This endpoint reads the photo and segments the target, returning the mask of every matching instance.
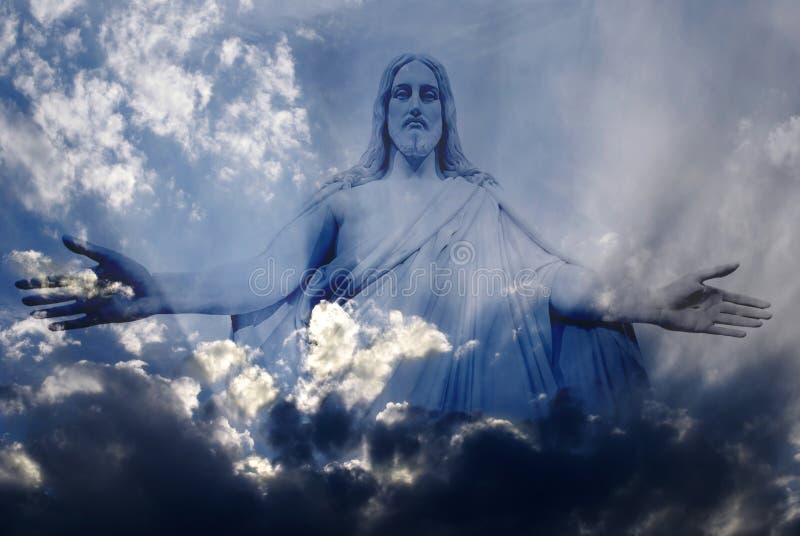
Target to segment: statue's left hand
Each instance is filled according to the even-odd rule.
[[[78,318],[54,322],[47,327],[54,331],[82,328],[100,324],[128,322],[159,313],[163,308],[163,298],[150,272],[139,263],[115,251],[69,236],[63,236],[65,247],[76,253],[87,257],[99,263],[90,270],[97,276],[88,280],[80,274],[49,275],[44,278],[24,279],[14,283],[19,289],[38,291],[23,298],[23,304],[31,306],[53,305],[66,302],[74,302],[34,311],[32,315],[38,318],[47,318],[84,315]]]
[[[762,320],[771,319],[771,314],[763,309],[770,307],[770,303],[760,299],[720,289],[704,283],[709,279],[727,276],[738,268],[738,263],[723,265],[689,274],[660,289],[657,294],[657,301],[660,311],[658,325],[671,330],[706,333],[736,337],[745,337],[746,331],[728,326],[757,328],[763,324]]]

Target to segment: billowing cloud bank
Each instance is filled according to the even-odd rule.
[[[565,396],[555,400],[553,416],[536,425],[455,415],[434,418],[410,407],[392,407],[374,422],[363,421],[332,392],[314,412],[302,412],[292,403],[281,399],[268,406],[259,425],[239,434],[218,415],[213,399],[197,407],[197,390],[146,372],[134,363],[101,366],[83,363],[51,376],[34,393],[17,387],[3,389],[4,408],[14,402],[25,409],[15,418],[30,422],[25,445],[7,442],[0,450],[0,493],[5,533],[59,532],[166,533],[189,530],[234,532],[269,531],[303,534],[441,534],[498,532],[693,534],[791,534],[798,529],[798,480],[784,456],[791,443],[791,423],[780,418],[782,406],[793,394],[786,360],[771,360],[772,391],[761,398],[736,399],[754,372],[746,370],[719,387],[718,396],[731,402],[690,416],[654,402],[623,428],[583,414]],[[255,441],[262,443],[271,455],[243,454]]]

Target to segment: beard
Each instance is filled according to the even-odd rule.
[[[435,148],[441,137],[441,132],[435,132],[425,129],[411,129],[403,128],[397,129],[389,127],[389,131],[390,137],[396,148],[401,153],[407,158],[424,158]]]

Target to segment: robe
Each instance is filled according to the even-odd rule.
[[[589,413],[616,416],[627,414],[649,387],[635,335],[630,324],[581,323],[558,317],[549,305],[550,290],[560,268],[569,262],[550,247],[505,203],[498,187],[455,177],[446,179],[439,193],[413,213],[397,228],[377,229],[357,251],[337,251],[308,282],[263,310],[233,317],[233,337],[238,343],[261,347],[266,355],[286,355],[285,341],[297,330],[307,326],[312,308],[322,299],[358,306],[369,303],[370,307],[421,317],[446,335],[453,349],[418,359],[400,359],[381,393],[371,405],[378,412],[389,402],[405,402],[437,413],[461,412],[513,419],[534,419],[547,415],[557,394],[567,392]],[[325,186],[303,212],[317,210],[331,194],[352,187],[342,180]],[[300,359],[288,357],[283,363],[296,368]]]

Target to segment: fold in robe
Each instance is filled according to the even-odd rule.
[[[462,178],[449,178],[435,197],[398,228],[376,229],[368,244],[357,245],[362,258],[354,251],[340,251],[314,276],[315,293],[296,289],[282,300],[263,310],[233,317],[234,338],[238,342],[261,347],[267,356],[287,353],[284,342],[294,331],[307,325],[312,307],[322,299],[341,302],[349,301],[357,308],[367,302],[383,310],[419,316],[446,334],[453,350],[420,359],[401,359],[372,407],[378,412],[389,402],[402,402],[439,412],[459,411],[513,419],[536,418],[545,415],[555,394],[564,389],[582,403],[586,412],[612,415],[626,413],[648,386],[633,328],[628,324],[579,324],[557,317],[550,308],[549,291],[559,269],[566,263],[508,208],[496,187],[474,184]],[[329,195],[348,187],[346,183],[334,183],[323,189],[306,210],[320,206]],[[283,359],[290,367],[298,367],[300,356]]]

